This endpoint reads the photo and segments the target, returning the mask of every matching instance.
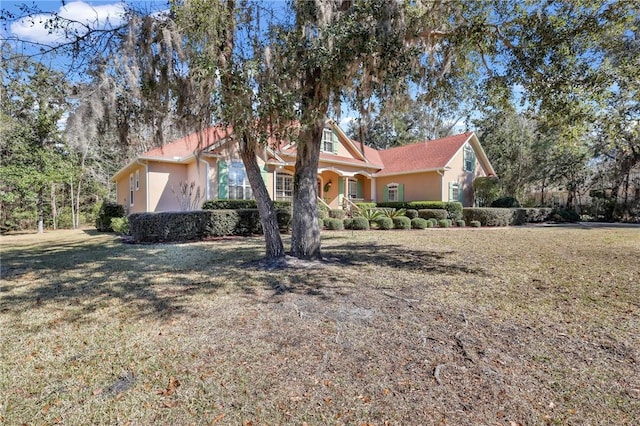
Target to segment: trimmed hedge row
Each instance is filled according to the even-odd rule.
[[[463,218],[466,223],[478,222],[483,226],[496,226],[523,225],[527,223],[540,223],[549,220],[553,217],[554,210],[550,208],[489,208],[472,207],[463,209]]]
[[[134,240],[138,242],[164,242],[195,241],[213,237],[237,235],[248,235],[262,233],[262,227],[257,209],[226,209],[222,210],[203,210],[184,212],[138,213],[129,215],[130,233]],[[289,230],[291,215],[290,211],[279,209],[276,214],[281,231],[285,232]]]
[[[246,200],[236,199],[218,199],[214,200],[209,200],[204,202],[202,206],[202,210],[226,210],[230,209],[234,210],[237,209],[257,209],[257,202],[253,199]],[[273,201],[274,205],[276,209],[291,209],[292,205],[291,201]]]

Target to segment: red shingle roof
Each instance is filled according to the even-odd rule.
[[[378,152],[385,167],[375,175],[379,176],[444,168],[451,159],[460,148],[471,136],[474,132],[468,132],[461,134],[447,137],[379,151]]]
[[[210,127],[201,132],[190,134],[178,140],[150,150],[140,156],[145,157],[175,158],[176,157],[182,158],[194,154],[223,139],[231,134],[230,129],[226,129],[222,127]]]
[[[472,132],[465,133],[434,140],[426,141],[380,151],[364,145],[364,154],[369,163],[356,158],[337,156],[332,154],[320,153],[320,159],[326,161],[333,161],[371,167],[376,166],[381,169],[375,176],[380,176],[444,168],[459,149],[472,136]],[[168,144],[145,152],[141,157],[176,158],[183,158],[196,153],[222,140],[231,135],[231,129],[218,126],[209,128],[200,133],[194,133]],[[280,151],[286,155],[295,155],[296,149],[292,148]],[[355,146],[360,148],[359,142],[354,142]]]

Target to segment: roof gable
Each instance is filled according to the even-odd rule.
[[[150,157],[172,159],[179,159],[202,152],[222,141],[232,134],[229,128],[225,128],[218,126],[205,129],[200,132],[195,132],[175,141],[150,150],[140,155],[141,158]]]
[[[445,168],[461,147],[473,136],[473,131],[434,140],[421,142],[413,144],[378,151],[384,167],[380,172],[375,175],[379,176],[398,174],[441,169]]]

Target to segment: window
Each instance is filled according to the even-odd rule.
[[[130,192],[129,202],[130,206],[133,206],[134,204],[134,175],[132,174],[130,174],[129,186]]]
[[[458,182],[450,182],[449,187],[449,201],[459,201],[461,193],[460,192],[460,186]]]
[[[397,184],[391,184],[387,186],[388,192],[388,201],[392,202],[393,201],[399,201],[399,193],[398,189],[399,185]]]
[[[334,153],[336,152],[335,145],[334,134],[332,130],[330,129],[324,129],[323,132],[321,150],[324,152]]]
[[[135,187],[136,191],[139,190],[140,186],[140,171],[138,170],[136,170],[135,181]]]
[[[349,179],[348,182],[348,195],[349,199],[354,199],[358,198],[358,182],[357,180]]]
[[[229,191],[228,195],[229,199],[252,199],[253,197],[252,191],[247,177],[245,169],[241,161],[232,161],[229,168],[228,177],[228,187]]]
[[[277,173],[276,178],[276,200],[291,200],[293,193],[293,176],[289,174],[285,173]]]
[[[471,147],[471,146],[467,144],[464,148],[464,170],[468,172],[474,172],[475,170],[475,153]]]

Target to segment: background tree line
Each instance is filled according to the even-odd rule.
[[[97,201],[110,195],[109,176],[138,153],[214,123],[232,124],[264,222],[274,222],[273,207],[255,171],[255,152],[272,136],[297,142],[299,155],[296,166],[292,252],[301,257],[320,257],[320,240],[316,222],[315,176],[322,128],[327,117],[340,118],[342,111],[354,112],[350,136],[378,149],[444,136],[462,128],[476,130],[499,175],[499,193],[525,199],[529,190],[568,189],[570,206],[578,205],[585,194],[602,199],[610,217],[630,216],[637,205],[634,183],[640,158],[638,135],[639,40],[637,7],[630,3],[598,0],[561,1],[450,1],[380,2],[331,0],[295,1],[271,6],[256,1],[171,1],[162,14],[128,8],[124,22],[107,30],[87,24],[82,33],[59,13],[49,15],[49,27],[68,36],[44,51],[69,57],[81,64],[82,80],[46,69],[42,56],[17,53],[18,40],[6,37],[3,52],[2,99],[2,226],[31,225],[36,219],[51,226],[57,210],[70,211],[73,226],[89,218]],[[267,233],[267,254],[283,254],[276,228]],[[3,10],[4,24],[41,12],[25,6],[18,16]],[[544,204],[553,201],[544,195],[536,202]],[[293,130],[289,124],[294,120],[301,124]],[[37,82],[49,79],[39,90]]]

